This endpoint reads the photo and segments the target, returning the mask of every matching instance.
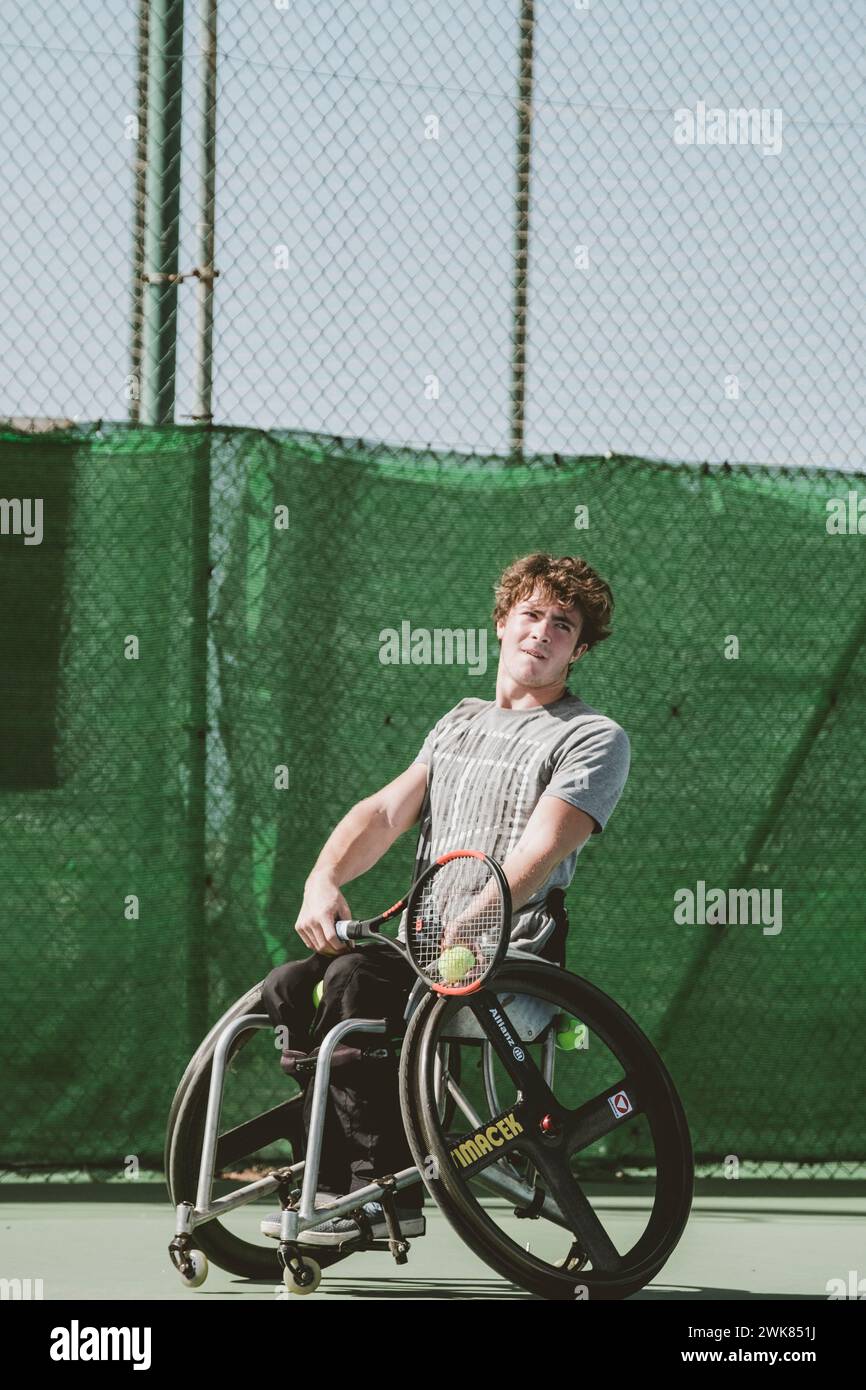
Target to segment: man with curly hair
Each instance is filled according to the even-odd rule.
[[[399,1034],[407,999],[416,978],[409,964],[388,947],[373,942],[357,951],[337,938],[333,922],[354,916],[341,889],[375,864],[406,829],[420,824],[413,877],[417,878],[435,857],[453,848],[478,848],[500,861],[512,894],[511,945],[563,965],[568,921],[564,900],[580,850],[591,834],[601,834],[626,785],[631,748],[624,728],[568,690],[567,681],[574,664],[610,635],[613,600],[610,587],[583,558],[536,553],[516,559],[495,584],[494,620],[500,651],[494,700],[464,697],[435,724],[411,765],[393,781],[353,807],[334,829],[310,874],[295,929],[313,955],[275,968],[264,982],[263,1001],[274,1024],[288,1029],[282,1067],[307,1086],[306,1123],[312,1087],[299,1065],[337,1022],[350,1017],[387,1018],[390,1032]],[[399,1107],[396,1059],[379,1038],[352,1036],[343,1061],[332,1070],[317,1199],[326,1205],[330,1194],[356,1191],[379,1177],[412,1165]],[[405,1236],[424,1234],[421,1183],[399,1193],[398,1216]],[[335,1244],[358,1232],[356,1222],[338,1218],[304,1233],[304,1243]],[[379,1238],[388,1235],[380,1203],[366,1203],[366,1228]],[[261,1222],[265,1234],[279,1235],[279,1212]],[[322,1001],[315,1007],[312,992],[321,981]]]

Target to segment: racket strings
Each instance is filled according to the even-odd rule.
[[[464,985],[480,979],[494,962],[504,926],[504,905],[500,886],[488,865],[472,856],[449,860],[424,884],[417,902],[412,905],[407,924],[407,943],[419,969],[436,984]]]

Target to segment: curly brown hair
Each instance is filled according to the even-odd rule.
[[[609,585],[583,558],[575,556],[556,557],[542,552],[535,552],[515,560],[503,572],[494,587],[495,603],[492,615],[494,623],[504,622],[515,604],[530,596],[537,587],[551,602],[558,602],[564,609],[577,608],[584,617],[574,650],[585,644],[589,650],[611,635],[610,621],[613,609],[613,597]]]

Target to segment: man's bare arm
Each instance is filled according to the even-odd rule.
[[[426,791],[427,765],[416,763],[376,793],[356,804],[337,825],[323,848],[309,878],[326,877],[340,886],[351,881],[376,864],[401,834],[418,820]]]
[[[312,950],[325,954],[338,954],[351,948],[340,942],[332,926],[336,919],[353,915],[339,888],[361,875],[378,862],[400,835],[419,819],[426,791],[427,769],[425,764],[414,763],[393,781],[353,807],[336,826],[322,850],[306,882],[304,902],[295,927],[302,939]]]
[[[514,851],[505,858],[502,867],[511,888],[512,904],[515,911],[525,904],[546,881],[557,865],[585,842],[594,829],[595,823],[591,815],[552,795],[540,798]]]

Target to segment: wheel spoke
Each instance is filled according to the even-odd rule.
[[[528,1050],[528,1045],[522,1044],[517,1029],[510,1021],[504,1006],[494,993],[488,990],[481,990],[467,997],[465,1005],[471,1012],[491,1044],[494,1052],[514,1085],[518,1094],[547,1109],[556,1107],[556,1101],[542,1074]]]
[[[569,1112],[563,1122],[568,1154],[580,1151],[620,1127],[625,1119],[630,1119],[644,1112],[632,1080],[625,1079]]]
[[[593,1272],[614,1273],[623,1267],[623,1260],[576,1178],[569,1170],[563,1150],[554,1151],[544,1150],[536,1144],[533,1150],[534,1161],[542,1176],[544,1185],[556,1203],[568,1227],[592,1260]]]
[[[508,1153],[519,1145],[525,1129],[525,1116],[519,1104],[462,1134],[446,1136],[450,1161],[454,1169],[467,1179],[492,1164],[506,1157]]]

